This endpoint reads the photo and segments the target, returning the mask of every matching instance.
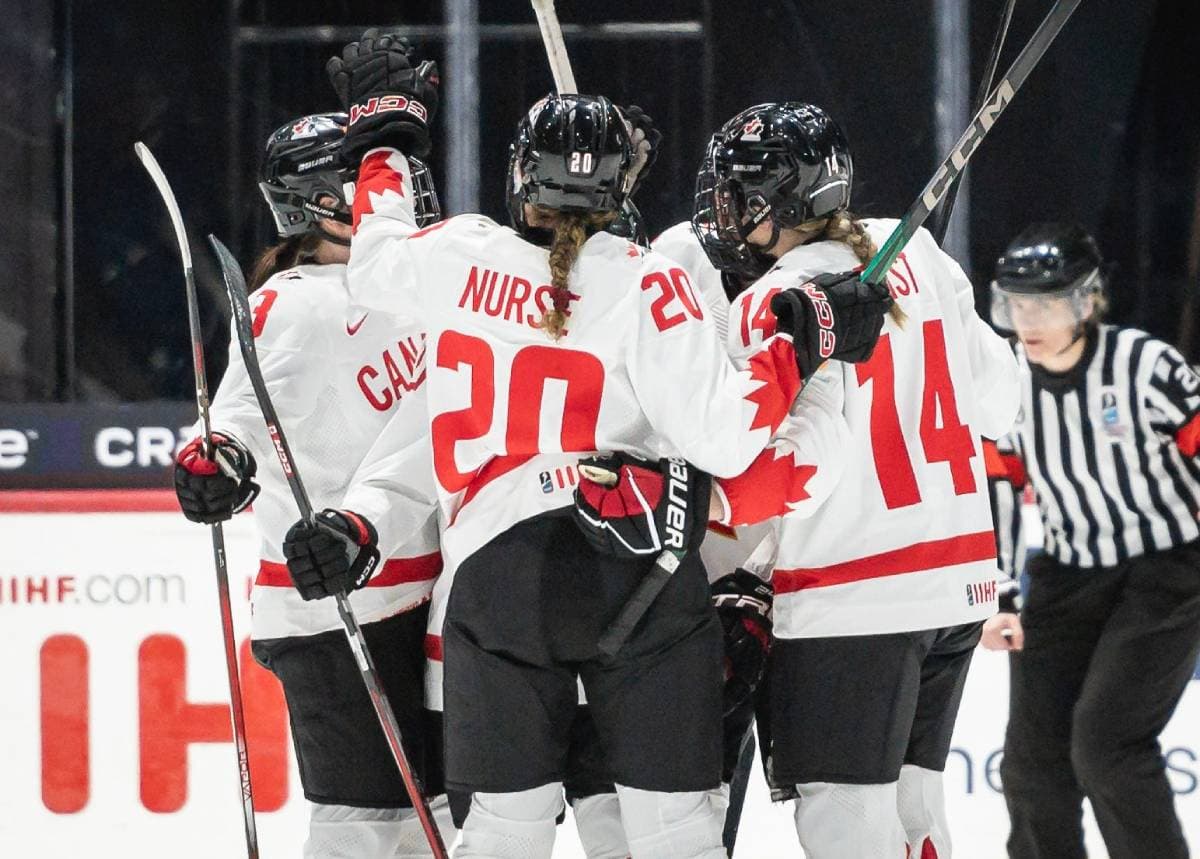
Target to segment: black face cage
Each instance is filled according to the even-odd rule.
[[[716,156],[721,140],[715,135],[710,143],[696,181],[692,222],[693,231],[713,266],[721,271],[743,279],[758,279],[776,263],[774,259],[746,241],[747,236],[771,213],[771,206],[761,193],[753,191],[747,200],[739,182],[721,178]],[[743,225],[743,212],[750,216]]]
[[[415,158],[409,159],[415,218],[418,227],[426,227],[441,220],[442,214],[438,197],[430,169],[425,163]]]

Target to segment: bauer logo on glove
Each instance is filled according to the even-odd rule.
[[[599,551],[619,557],[634,558],[652,555],[667,549],[681,553],[699,547],[706,529],[712,478],[680,459],[644,460],[624,452],[581,461],[579,468],[582,479],[575,493],[575,519],[590,543]]]

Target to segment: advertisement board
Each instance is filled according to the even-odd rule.
[[[228,701],[209,532],[173,513],[170,493],[72,493],[58,508],[92,511],[51,513],[11,512],[14,507],[43,510],[55,494],[0,494],[0,531],[0,620],[4,650],[0,722],[0,857],[117,856],[131,858],[243,856],[237,767],[230,739]],[[249,583],[258,563],[252,516],[244,514],[225,526],[235,615],[242,650],[241,667],[263,859],[300,856],[308,810],[299,789],[281,691],[274,678],[251,661],[246,646]],[[946,774],[947,800],[957,854],[975,859],[1002,859],[1007,822],[998,774],[1007,704],[1007,657],[979,651],[971,672]],[[1178,808],[1192,843],[1200,845],[1200,682],[1193,682],[1163,739]],[[756,769],[741,824],[738,855],[760,859],[800,856],[788,806],[771,806]],[[570,823],[560,828],[555,859],[582,857]],[[1092,857],[1105,855],[1089,821]],[[162,512],[131,512],[136,506]]]

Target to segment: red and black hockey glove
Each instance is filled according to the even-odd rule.
[[[407,155],[424,157],[431,149],[429,130],[438,105],[438,72],[435,62],[426,61],[414,66],[412,50],[405,39],[393,34],[380,35],[376,29],[369,29],[356,41],[345,46],[341,55],[330,58],[326,66],[326,72],[342,106],[350,118],[342,150],[348,163],[356,165],[366,151],[379,146],[392,146]]]
[[[250,505],[261,489],[253,479],[256,474],[256,462],[249,450],[234,437],[218,433],[212,433],[212,459],[204,459],[201,438],[197,437],[185,445],[177,454],[174,472],[174,486],[181,509],[188,520],[205,524],[213,524],[227,520]]]
[[[802,379],[807,380],[826,360],[833,359],[854,363],[868,360],[879,337],[885,317],[893,302],[886,287],[863,283],[855,271],[837,274],[823,274],[800,286],[783,290],[772,298],[771,309],[777,319],[779,331],[791,335]]]
[[[296,589],[304,600],[313,600],[351,591],[365,586],[378,565],[380,554],[377,547],[378,538],[375,528],[368,520],[352,512],[327,508],[316,514],[315,523],[300,520],[290,528],[284,540],[283,549],[289,573]]]
[[[575,520],[592,546],[600,552],[618,557],[637,558],[655,555],[666,549],[682,553],[699,547],[706,533],[712,478],[681,459],[644,460],[625,452],[580,461],[581,481],[575,492]]]
[[[771,644],[772,626],[773,589],[771,584],[740,568],[711,584],[712,599],[724,632],[726,668],[726,680],[724,690],[724,711],[727,716],[749,699],[763,677]]]

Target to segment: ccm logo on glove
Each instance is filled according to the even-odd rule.
[[[816,314],[816,320],[820,327],[818,348],[821,358],[829,358],[836,350],[836,336],[834,332],[834,316],[832,307],[825,292],[810,282],[799,287],[810,299]]]
[[[427,121],[428,113],[424,105],[419,101],[400,95],[387,95],[380,97],[372,97],[362,104],[351,104],[349,112],[349,125],[353,125],[364,118],[391,111],[408,112],[423,122]]]

